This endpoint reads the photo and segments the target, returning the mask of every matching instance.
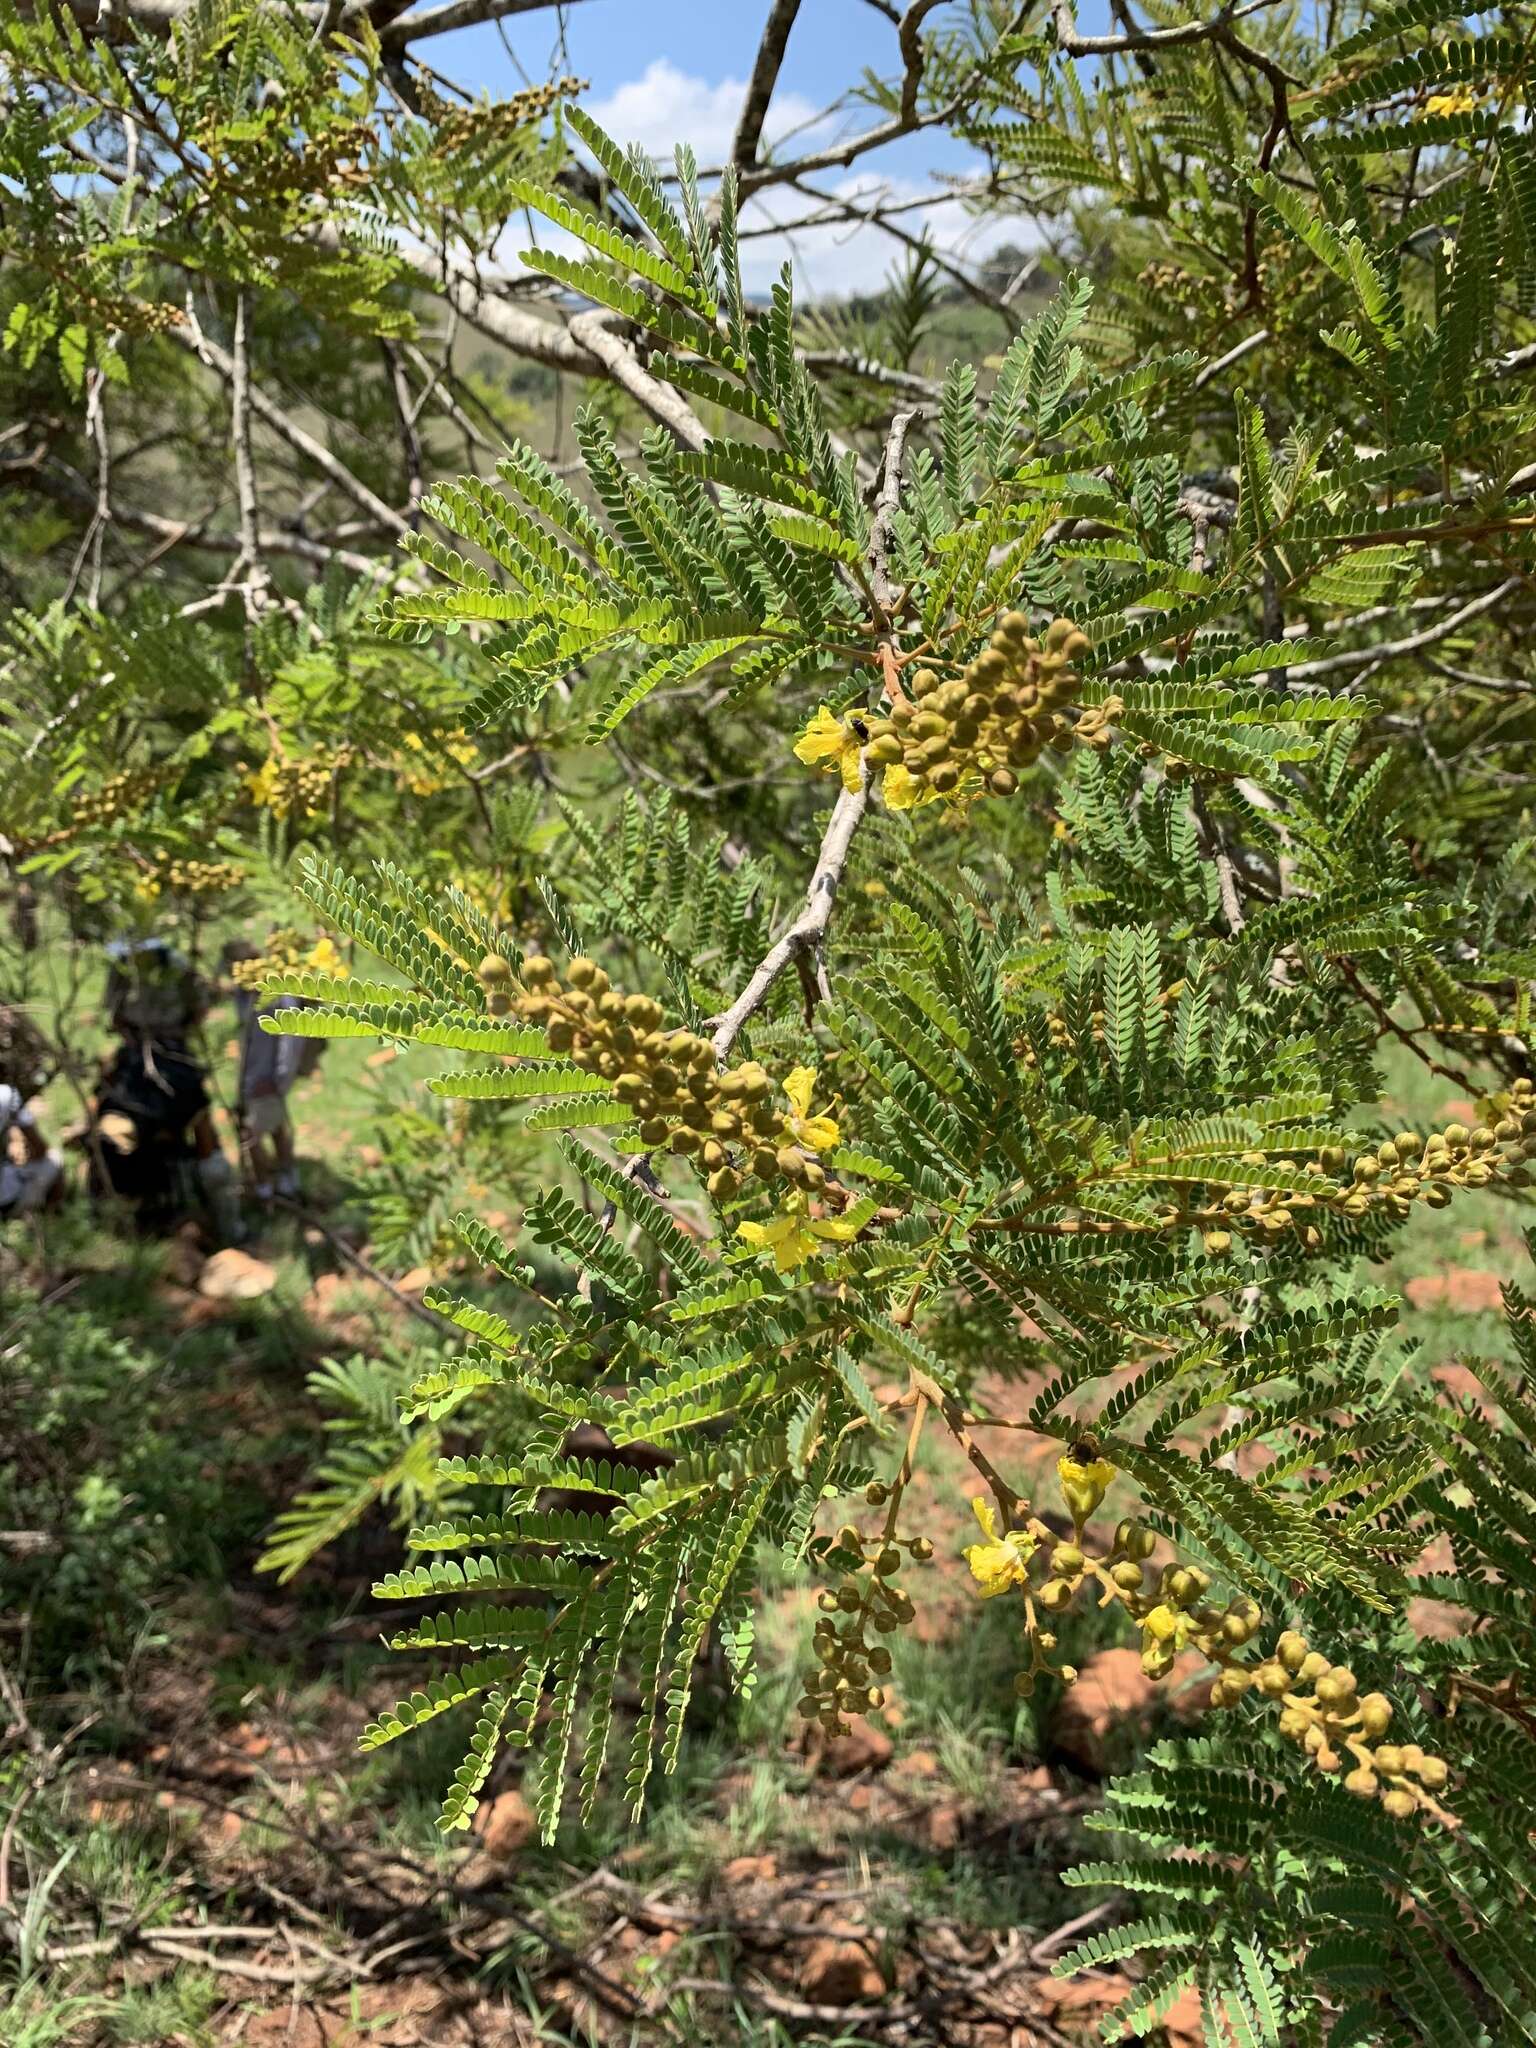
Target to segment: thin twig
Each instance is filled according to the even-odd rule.
[[[857,788],[841,792],[829,819],[801,913],[764,956],[737,999],[721,1017],[711,1037],[717,1064],[723,1068],[742,1029],[762,1005],[785,968],[802,955],[820,956],[836,896],[854,835],[868,807],[869,769],[861,753]]]
[[[735,1002],[718,1018],[712,1040],[717,1064],[723,1068],[743,1027],[762,1005],[781,974],[793,963],[808,957],[815,963],[817,987],[824,1001],[831,998],[824,960],[824,943],[837,892],[855,833],[867,810],[870,781],[868,761],[861,750],[856,788],[842,790],[828,821],[802,911],[764,956]],[[894,417],[886,441],[883,476],[869,547],[870,589],[878,607],[879,644],[885,656],[888,688],[896,682],[892,639],[895,599],[888,568],[888,551],[900,490],[903,458],[909,431],[922,414],[915,408]]]
[[[239,518],[240,553],[235,574],[246,572],[245,600],[248,617],[255,617],[264,607],[270,579],[261,551],[259,505],[250,430],[250,380],[248,350],[248,295],[243,289],[236,294],[230,381],[231,397],[231,429]]]
[[[408,490],[408,523],[413,530],[419,530],[421,501],[424,494],[422,451],[417,425],[418,407],[413,404],[399,350],[388,337],[383,337],[381,343],[398,422]]]
[[[1453,635],[1460,627],[1489,612],[1525,585],[1525,574],[1516,574],[1420,631],[1401,638],[1292,665],[1283,671],[1287,688],[1293,688],[1298,682],[1412,655]]]

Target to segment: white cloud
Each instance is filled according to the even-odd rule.
[[[603,128],[623,144],[635,143],[670,168],[675,147],[684,142],[692,146],[701,169],[718,165],[727,159],[746,92],[746,82],[728,77],[715,84],[685,73],[665,57],[652,60],[642,77],[619,86],[609,97],[586,103],[588,113]],[[780,90],[771,101],[763,134],[769,143],[813,120],[819,110],[800,94]]]
[[[871,222],[803,226],[804,218],[821,210],[798,195],[770,188],[750,203],[743,220],[755,227],[775,222],[780,232],[744,240],[742,247],[744,283],[753,295],[767,290],[787,259],[794,264],[797,296],[804,301],[855,297],[878,290],[908,253],[903,243]],[[1032,239],[1026,224],[997,217],[975,218],[958,197],[940,197],[930,206],[902,211],[894,217],[907,235],[920,235],[925,228],[934,249],[963,266],[1010,242]],[[819,188],[844,200],[898,205],[925,196],[933,188],[912,179],[879,176],[866,171],[821,182]]]
[[[742,268],[745,286],[752,297],[765,296],[787,260],[794,265],[797,297],[803,302],[859,296],[879,289],[906,252],[900,240],[862,221],[804,225],[824,207],[796,190],[770,186],[743,208]],[[640,78],[621,84],[607,98],[587,103],[593,119],[620,142],[637,144],[669,171],[677,144],[689,142],[703,170],[719,165],[729,154],[746,86],[734,77],[711,83],[658,56]],[[895,217],[909,235],[926,230],[936,249],[957,262],[978,259],[1005,243],[1033,240],[1027,222],[974,218],[958,197],[940,196],[929,206],[902,211]],[[935,188],[910,177],[883,174],[873,153],[866,163],[847,170],[822,172],[814,181],[817,191],[846,200],[877,199],[888,206],[923,198]],[[835,129],[804,96],[785,90],[773,95],[764,132],[768,145],[793,133],[792,151],[812,149],[848,132],[845,116]],[[514,221],[496,251],[515,270],[514,251],[528,242],[524,225]],[[575,254],[574,240],[544,222],[537,232],[541,245]]]

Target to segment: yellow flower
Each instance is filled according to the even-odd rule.
[[[999,1536],[996,1509],[986,1497],[979,1496],[972,1499],[973,1511],[987,1541],[967,1547],[963,1553],[973,1577],[981,1588],[981,1598],[992,1598],[1027,1582],[1029,1562],[1038,1541],[1026,1531],[1008,1531]]]
[[[816,1077],[816,1069],[802,1066],[793,1070],[784,1081],[784,1092],[791,1105],[789,1127],[797,1143],[808,1150],[818,1153],[832,1149],[838,1144],[840,1135],[837,1123],[829,1116],[809,1116],[810,1100]]]
[[[269,756],[260,767],[246,776],[245,781],[248,795],[255,805],[272,810],[275,815],[285,815],[289,806],[278,790],[280,767],[275,757]]]
[[[814,1255],[822,1242],[845,1242],[856,1235],[857,1227],[837,1219],[810,1218],[807,1197],[796,1191],[788,1197],[783,1211],[767,1224],[745,1221],[738,1225],[737,1234],[755,1249],[772,1252],[779,1273],[791,1272]]]
[[[350,971],[330,936],[322,936],[305,958],[305,965],[310,968],[327,973],[337,978],[345,978]]]
[[[1426,101],[1425,112],[1431,116],[1470,113],[1476,109],[1476,96],[1470,84],[1462,84],[1449,93],[1433,95]]]
[[[1064,1495],[1078,1533],[1097,1508],[1115,1474],[1113,1466],[1101,1456],[1085,1462],[1065,1454],[1058,1461],[1058,1473]]]
[[[807,765],[820,764],[824,772],[839,771],[845,790],[855,792],[860,786],[860,740],[846,723],[839,721],[823,703],[792,748],[795,756]]]
[[[1143,1619],[1142,1625],[1149,1643],[1163,1643],[1178,1640],[1185,1626],[1184,1618],[1179,1611],[1166,1604],[1159,1604],[1150,1610]]]
[[[883,799],[888,808],[898,810],[919,807],[938,800],[939,793],[929,785],[919,785],[903,764],[893,764],[886,769],[882,786]]]

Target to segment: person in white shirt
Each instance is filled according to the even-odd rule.
[[[0,1083],[0,1220],[55,1205],[62,1198],[64,1187],[60,1154],[49,1149],[32,1111],[28,1109],[18,1089],[9,1083]],[[22,1158],[13,1158],[13,1132],[19,1134]]]

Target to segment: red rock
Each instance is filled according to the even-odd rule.
[[[959,1845],[962,1829],[962,1817],[960,1808],[951,1802],[930,1807],[925,1817],[924,1833],[929,1847],[940,1853],[950,1853]]]
[[[1454,1566],[1454,1547],[1448,1534],[1442,1532],[1431,1538],[1421,1553],[1413,1568],[1415,1575],[1441,1574],[1450,1572]]]
[[[334,1324],[348,1319],[342,1312],[341,1297],[357,1287],[357,1281],[347,1274],[340,1272],[324,1272],[316,1277],[303,1302],[304,1311],[312,1321]]]
[[[872,1804],[873,1789],[867,1782],[854,1785],[849,1791],[843,1803],[847,1811],[860,1814],[868,1812]]]
[[[1087,2016],[1101,2013],[1121,2002],[1133,1988],[1130,1978],[1122,1972],[1112,1971],[1076,1975],[1069,1978],[1041,1977],[1033,1986],[1035,1998],[1039,2005],[1054,2016],[1079,2014]]]
[[[1033,1987],[1037,2002],[1054,2017],[1078,2028],[1121,2003],[1134,1990],[1132,1980],[1121,1971],[1077,1975],[1069,1979],[1041,1978]],[[1201,2048],[1207,2038],[1202,2023],[1200,1993],[1192,1985],[1173,2003],[1161,2021],[1161,2037],[1169,2048]]]
[[[434,1276],[430,1267],[419,1266],[412,1269],[395,1283],[399,1291],[406,1294],[420,1294],[431,1284]]]
[[[885,1981],[866,1948],[861,1943],[827,1938],[810,1944],[803,1958],[800,1973],[800,1993],[812,2003],[827,2005],[853,2005],[880,2000],[885,1995]]]
[[[199,1293],[207,1300],[246,1300],[266,1295],[276,1286],[277,1273],[273,1266],[230,1246],[215,1254],[202,1266],[197,1283]]]
[[[538,1831],[536,1817],[520,1790],[511,1789],[482,1804],[475,1816],[474,1829],[489,1857],[500,1860],[508,1860],[535,1839]]]
[[[1052,1734],[1057,1747],[1095,1773],[1105,1768],[1116,1731],[1124,1722],[1141,1723],[1151,1714],[1154,1697],[1153,1683],[1142,1670],[1139,1653],[1128,1647],[1117,1647],[1094,1653],[1082,1668],[1077,1682],[1066,1691],[1057,1707]]]
[[[894,1747],[890,1736],[861,1717],[851,1718],[848,1733],[831,1737],[822,1753],[820,1767],[825,1775],[838,1778],[852,1777],[866,1771],[885,1769],[893,1759]]]
[[[1442,1127],[1449,1122],[1461,1122],[1471,1127],[1481,1121],[1477,1106],[1464,1098],[1453,1098],[1442,1105],[1436,1122]]]
[[[1460,1311],[1501,1310],[1502,1300],[1499,1276],[1486,1270],[1451,1266],[1438,1273],[1416,1276],[1405,1283],[1404,1292],[1413,1307],[1424,1308],[1441,1305]]]
[[[1409,1601],[1405,1617],[1418,1639],[1436,1641],[1450,1640],[1463,1633],[1469,1619],[1463,1611],[1451,1604],[1427,1597],[1419,1597]]]
[[[1162,2025],[1168,2048],[1201,2048],[1207,2037],[1203,2023],[1201,1997],[1197,1988],[1190,1985],[1164,2014]]]
[[[722,1868],[720,1874],[721,1880],[728,1885],[738,1885],[773,1882],[777,1875],[777,1860],[771,1855],[743,1855],[729,1860]]]
[[[1092,1772],[1101,1773],[1116,1760],[1118,1730],[1127,1729],[1123,1747],[1146,1731],[1162,1704],[1182,1713],[1199,1712],[1208,1701],[1210,1674],[1209,1662],[1192,1651],[1179,1658],[1168,1678],[1154,1683],[1142,1670],[1139,1651],[1127,1646],[1095,1652],[1082,1666],[1079,1678],[1065,1693],[1057,1709],[1052,1733],[1057,1747]]]
[[[907,1753],[894,1768],[893,1775],[920,1778],[930,1778],[938,1775],[939,1765],[936,1753],[924,1748],[916,1748]]]

